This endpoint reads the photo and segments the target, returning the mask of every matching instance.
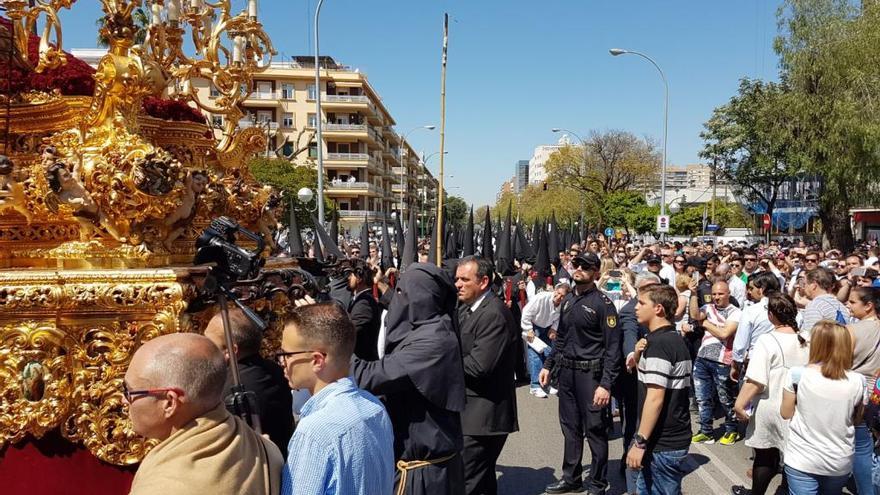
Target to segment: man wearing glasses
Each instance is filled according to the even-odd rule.
[[[594,253],[585,253],[573,259],[575,290],[565,298],[560,315],[558,331],[553,353],[547,358],[539,375],[540,386],[545,387],[549,385],[551,371],[557,364],[559,368],[558,381],[559,416],[564,438],[563,476],[561,480],[546,487],[545,492],[551,494],[580,492],[585,489],[591,494],[604,493],[607,487],[608,447],[608,434],[611,423],[609,409],[610,391],[620,371],[621,361],[620,331],[617,327],[617,314],[614,304],[595,285],[601,261]],[[582,483],[583,466],[582,461],[585,435],[590,448],[592,459],[589,479]]]
[[[355,345],[356,331],[345,311],[335,303],[323,303],[296,307],[285,320],[280,352],[275,355],[292,389],[309,389],[311,396],[302,408],[300,421],[290,443],[288,458],[282,475],[281,494],[331,494],[362,495],[378,493],[391,493],[393,487],[394,461],[392,425],[383,405],[376,397],[358,387],[349,376],[350,363]]]
[[[222,401],[227,377],[227,366],[223,354],[207,337],[190,333],[178,333],[158,337],[143,344],[132,358],[122,384],[123,393],[134,431],[142,436],[160,441],[143,460],[132,483],[130,495],[151,495],[159,493],[279,494],[283,458],[277,447],[269,440],[258,434],[243,421],[227,412]]]

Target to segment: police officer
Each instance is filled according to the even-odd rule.
[[[601,260],[594,254],[585,252],[572,259],[574,289],[563,302],[553,353],[547,359],[539,376],[541,386],[548,386],[551,369],[558,368],[558,385],[559,416],[565,442],[562,479],[546,488],[548,494],[581,492],[585,487],[590,494],[602,494],[607,487],[608,441],[611,419],[609,407],[611,395],[610,391],[621,367],[620,333],[617,327],[617,313],[613,304],[595,285]],[[592,455],[590,477],[586,482],[581,482],[584,437],[586,437]]]

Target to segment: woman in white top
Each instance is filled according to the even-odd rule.
[[[880,366],[880,323],[877,316],[877,307],[880,303],[880,289],[871,287],[855,287],[849,293],[847,306],[851,313],[858,321],[847,326],[853,340],[853,363],[852,371],[861,374],[866,380],[866,396],[870,395],[876,380],[874,376]],[[873,464],[874,442],[869,426],[864,421],[855,426],[855,453],[853,469],[853,477],[859,493],[877,493],[877,488],[873,482]]]
[[[785,469],[790,495],[820,494],[825,495],[840,495],[853,468],[855,424],[859,424],[864,407],[865,381],[864,376],[847,370],[853,366],[852,338],[847,328],[831,320],[821,320],[813,326],[811,334],[809,364],[803,367],[793,367],[787,377],[780,411],[783,418],[790,419],[789,432],[784,451]]]
[[[690,323],[690,319],[687,311],[691,294],[692,293],[690,287],[693,279],[685,273],[676,274],[675,287],[678,293],[678,306],[675,315],[675,325],[678,332],[683,335],[688,332],[692,331]]]
[[[790,367],[807,365],[809,353],[806,341],[799,335],[796,320],[798,311],[794,300],[786,294],[771,291],[768,296],[768,318],[775,330],[759,337],[751,352],[744,383],[737,398],[734,410],[740,421],[748,421],[745,444],[755,450],[752,471],[752,486],[751,491],[742,486],[733,486],[732,495],[752,494],[763,495],[774,477],[778,472],[788,430],[788,422],[780,414],[784,381]]]

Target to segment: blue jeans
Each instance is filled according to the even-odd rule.
[[[859,495],[875,495],[879,492],[873,483],[873,441],[872,434],[864,423],[855,427],[855,451],[852,475],[858,490]]]
[[[786,465],[784,469],[785,475],[788,481],[789,491],[789,495],[840,495],[850,475],[834,476],[826,476],[807,473],[797,470]]]
[[[552,349],[552,344],[548,336],[549,332],[549,328],[540,327],[536,325],[533,325],[534,334],[548,345],[540,354],[525,342],[527,358],[527,364],[530,376],[530,387],[533,389],[541,388],[538,378],[540,372],[543,366],[544,360],[549,356]]]
[[[714,412],[716,397],[724,411],[725,417],[724,429],[726,433],[737,431],[737,422],[734,411],[735,393],[732,381],[729,376],[731,367],[721,363],[698,357],[694,363],[693,374],[695,395],[699,409],[700,423],[700,431],[708,436],[713,436],[713,428]]]
[[[646,453],[642,463],[642,468],[637,479],[637,493],[641,495],[680,495],[682,480],[684,474],[683,465],[688,455],[688,449],[683,450]]]

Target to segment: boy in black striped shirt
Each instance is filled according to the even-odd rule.
[[[669,494],[680,493],[684,461],[687,456],[692,433],[689,410],[689,390],[692,365],[689,352],[683,338],[677,333],[672,322],[679,300],[674,289],[668,285],[656,284],[642,288],[639,293],[636,314],[639,323],[649,330],[648,336],[637,345],[638,365],[640,424],[627,456],[627,467],[641,470],[638,481],[638,494]]]

